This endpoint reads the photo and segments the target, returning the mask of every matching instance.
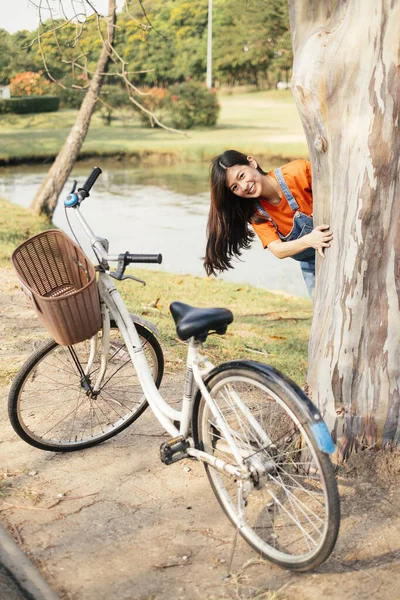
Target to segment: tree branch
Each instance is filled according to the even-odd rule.
[[[73,84],[70,88],[53,76],[47,63],[42,41],[44,35],[53,34],[55,38],[61,62],[65,64],[70,64],[73,75],[76,68],[93,77],[95,73],[77,62],[83,57],[87,58],[87,53],[82,53],[72,60],[67,60],[58,38],[57,32],[68,25],[75,24],[76,28],[76,35],[71,45],[72,49],[76,47],[85,29],[86,25],[93,16],[96,20],[97,30],[103,46],[108,50],[110,59],[115,65],[120,64],[122,68],[114,73],[96,73],[102,77],[107,76],[119,77],[123,82],[128,95],[129,101],[140,110],[146,114],[161,128],[188,137],[188,134],[171,127],[164,125],[152,111],[144,107],[139,101],[134,98],[133,94],[140,96],[148,96],[149,92],[143,92],[129,80],[128,75],[135,73],[145,73],[150,71],[144,70],[131,72],[126,69],[128,64],[117,51],[113,43],[109,42],[109,29],[107,29],[107,40],[101,29],[101,21],[107,18],[99,13],[90,0],[81,0],[81,7],[89,6],[94,13],[88,17],[86,12],[76,12],[72,17],[67,18],[63,0],[59,1],[59,9],[65,18],[65,22],[57,25],[54,18],[54,10],[50,5],[49,0],[40,0],[38,6],[31,0],[31,4],[35,5],[39,10],[40,18],[37,35],[28,47],[37,44],[47,77],[63,89],[87,89],[88,85],[81,87]],[[126,1],[126,10],[137,26],[143,30],[153,29],[163,38],[168,39],[153,27],[143,5],[142,0],[138,0],[144,17],[148,24],[142,23],[129,12],[130,0]],[[50,29],[42,31],[43,23],[41,16],[44,2],[47,6],[52,25]],[[116,26],[114,22],[112,26],[115,31]]]

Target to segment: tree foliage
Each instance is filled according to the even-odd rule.
[[[196,81],[205,81],[206,71],[208,12],[208,0],[127,0],[123,9],[118,15],[114,48],[126,65],[131,81],[138,86],[165,86],[184,81],[189,77]],[[214,0],[213,15],[213,80],[218,85],[250,84],[255,85],[274,86],[279,79],[286,78],[292,63],[290,43],[287,4],[285,0]],[[43,57],[47,76],[62,81],[67,77],[70,85],[73,78],[76,87],[83,87],[79,77],[86,72],[93,72],[102,44],[98,29],[98,22],[94,15],[81,24],[50,20],[41,26],[41,41],[37,44],[37,32],[19,31],[12,35],[0,28],[0,83],[6,83],[19,72],[43,70]],[[118,71],[118,65],[110,67],[109,83],[112,83],[112,73]]]
[[[290,44],[287,4],[281,0],[214,0],[213,17],[213,65],[214,79],[217,83],[232,85],[240,83],[249,84],[273,84],[290,69],[292,57],[287,51]],[[130,0],[120,18],[121,26],[126,33],[124,51],[124,57],[133,69],[149,69],[147,73],[140,75],[139,80],[160,85],[183,80],[188,77],[199,80],[205,80],[208,15],[208,0],[193,2],[185,0],[150,0],[143,2],[153,27],[140,34],[136,32],[132,38],[129,34],[133,20],[139,18],[139,7]],[[132,4],[136,10],[129,10]]]

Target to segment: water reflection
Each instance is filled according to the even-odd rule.
[[[108,238],[112,252],[163,253],[163,265],[151,267],[177,273],[205,276],[201,258],[205,249],[205,235],[209,203],[208,179],[209,164],[149,165],[131,165],[113,161],[97,160],[97,164],[103,169],[92,196],[84,202],[82,211],[96,234]],[[236,263],[235,269],[221,276],[223,280],[249,283],[306,297],[307,293],[298,264],[291,259],[280,261],[263,249],[259,242],[255,241],[251,249],[243,253],[243,260]],[[25,206],[29,205],[48,168],[44,166],[27,166],[0,169],[0,195],[13,202]],[[82,184],[94,163],[85,161],[76,165],[63,193],[68,193],[75,177]],[[62,203],[54,213],[54,224],[69,233]],[[70,219],[75,230],[79,232],[79,225],[69,211]],[[266,168],[272,168],[278,165],[270,164]],[[83,245],[88,253],[89,248]]]

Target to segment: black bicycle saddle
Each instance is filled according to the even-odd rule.
[[[179,302],[173,302],[170,306],[170,310],[176,325],[177,336],[184,341],[194,336],[198,341],[205,341],[209,333],[215,332],[220,335],[225,333],[229,324],[233,322],[233,315],[230,310],[223,308],[198,308]]]

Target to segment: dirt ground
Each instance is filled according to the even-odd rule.
[[[338,476],[342,505],[342,523],[336,548],[327,562],[311,574],[294,574],[261,560],[242,540],[238,540],[231,563],[231,575],[227,577],[233,547],[234,531],[217,503],[201,465],[186,460],[167,467],[159,461],[159,445],[167,438],[149,410],[126,431],[100,446],[70,454],[49,453],[32,448],[17,437],[9,424],[6,406],[10,365],[23,362],[43,335],[11,272],[0,269],[0,360],[4,385],[0,389],[0,520],[64,600],[153,600],[166,599],[217,600],[243,598],[278,600],[294,598],[299,600],[397,598],[400,590],[400,460],[398,454],[355,455]],[[169,374],[165,385],[175,388],[177,376]]]

